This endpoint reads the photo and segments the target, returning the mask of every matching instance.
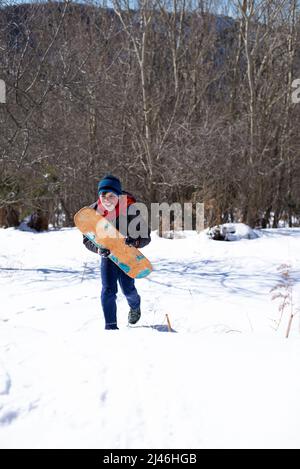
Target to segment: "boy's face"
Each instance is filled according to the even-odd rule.
[[[118,196],[115,194],[111,192],[102,192],[100,195],[100,199],[102,204],[105,209],[109,211],[113,211],[115,208],[118,202]]]

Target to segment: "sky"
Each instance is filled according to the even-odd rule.
[[[230,16],[234,16],[234,10],[231,5],[234,2],[226,0],[207,0],[205,3],[207,4],[214,3],[217,14],[224,14]],[[45,3],[47,0],[36,0],[35,2],[31,0],[0,0],[0,7],[2,6],[15,4],[26,3]],[[82,0],[71,0],[75,3],[95,3],[105,5],[108,7],[112,7],[114,3],[110,0],[98,0],[92,1],[86,0],[88,1]],[[131,1],[129,0],[129,4],[133,7],[136,2],[135,0]],[[200,2],[195,2],[196,5]]]

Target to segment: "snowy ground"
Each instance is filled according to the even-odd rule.
[[[280,323],[279,300],[272,301],[270,291],[280,280],[279,266],[284,263],[291,264],[294,313],[300,305],[300,229],[264,230],[259,239],[228,243],[209,240],[203,235],[188,233],[186,239],[170,240],[160,239],[153,233],[153,243],[143,251],[154,264],[155,270],[148,279],[136,281],[142,300],[143,315],[138,327],[127,328],[128,307],[120,292],[118,299],[119,331],[104,331],[99,298],[101,286],[97,256],[87,251],[81,244],[81,236],[75,228],[40,234],[0,229],[0,448],[296,448],[300,448],[300,344],[299,313],[294,318],[290,339],[284,339],[290,310],[285,310]],[[174,333],[167,332],[166,312],[170,319]]]

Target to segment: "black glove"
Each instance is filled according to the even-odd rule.
[[[110,250],[105,248],[99,248],[99,253],[101,257],[107,258],[110,254]]]
[[[129,236],[125,239],[125,244],[129,246],[130,247],[134,247],[138,248],[140,245],[140,238],[135,239]]]

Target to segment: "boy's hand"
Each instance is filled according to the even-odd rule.
[[[99,248],[99,253],[101,257],[107,258],[110,254],[110,250],[105,248]]]
[[[139,238],[137,239],[131,238],[129,235],[125,240],[125,244],[129,246],[130,247],[134,247],[138,248],[140,244],[140,240]]]

